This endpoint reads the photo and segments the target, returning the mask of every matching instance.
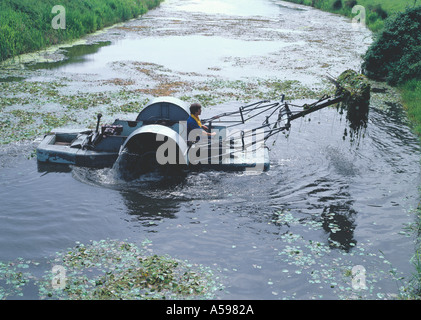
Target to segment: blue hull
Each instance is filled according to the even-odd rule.
[[[82,148],[83,140],[88,138],[92,131],[81,130],[64,132],[66,131],[54,132],[45,136],[37,148],[36,152],[38,161],[42,163],[51,163],[80,166],[81,167],[99,168],[112,167],[118,158],[121,148],[129,137],[125,136],[114,136],[108,137],[102,141],[98,148],[93,150]],[[199,170],[206,169],[230,171],[247,170],[254,170],[265,171],[269,170],[270,164],[268,151],[265,147],[263,154],[257,159],[253,155],[248,157],[243,153],[239,153],[234,156],[208,158],[197,161],[193,163],[187,158],[187,168],[191,170]]]
[[[67,132],[69,133],[62,132],[64,133],[54,133],[46,136],[39,145],[36,151],[38,161],[46,163],[55,163],[97,168],[110,167],[114,164],[118,157],[118,153],[119,149],[112,151],[100,151],[90,150],[74,147],[72,146],[79,135],[84,135],[81,133]]]

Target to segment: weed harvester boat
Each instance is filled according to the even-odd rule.
[[[264,100],[242,106],[232,111],[223,112],[202,121],[215,135],[210,137],[202,136],[197,140],[198,134],[187,136],[187,120],[189,116],[189,107],[184,101],[171,97],[156,98],[145,106],[134,120],[123,120],[117,119],[110,125],[100,125],[101,115],[98,115],[96,129],[88,129],[74,130],[58,129],[45,136],[37,149],[37,160],[42,163],[58,163],[77,166],[97,168],[112,167],[117,160],[129,170],[144,173],[155,169],[184,168],[190,169],[207,168],[218,170],[268,170],[270,165],[269,153],[266,143],[269,138],[281,132],[288,131],[291,126],[291,122],[308,114],[349,99],[349,90],[344,90],[337,82],[338,90],[334,97],[324,96],[314,102],[298,106],[285,102],[283,94],[280,101],[274,102]],[[254,127],[247,127],[252,122]]]

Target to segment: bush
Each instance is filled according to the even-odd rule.
[[[400,12],[392,16],[385,20],[384,28],[365,54],[362,67],[364,74],[371,78],[379,80],[385,80],[392,85],[396,85],[410,79],[421,79],[421,6],[408,8],[404,12]]]
[[[342,1],[340,0],[335,0],[332,6],[334,10],[338,10],[342,9]]]
[[[376,13],[380,18],[384,20],[385,19],[388,17],[388,13],[382,8],[381,4],[378,4],[371,8],[371,11]]]
[[[346,0],[345,2],[345,6],[352,9],[356,4],[357,6],[357,0]]]

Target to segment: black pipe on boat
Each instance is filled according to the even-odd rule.
[[[99,128],[100,120],[102,116],[102,115],[100,112],[97,116],[97,121],[96,130],[97,134],[99,132]]]

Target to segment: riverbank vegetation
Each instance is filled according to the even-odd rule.
[[[358,11],[353,13],[353,8],[357,5],[363,6],[365,9],[365,23],[369,29],[375,32],[380,31],[384,26],[385,20],[396,12],[404,11],[407,6],[416,4],[417,0],[343,0],[286,0],[289,2],[311,6],[321,10],[340,14],[352,18],[356,17]]]
[[[51,0],[34,1],[30,0],[5,0],[0,2],[0,62],[20,54],[36,51],[49,46],[73,40],[119,22],[129,20],[145,13],[150,9],[159,5],[162,0],[98,0],[80,1],[60,0],[60,7],[53,8],[57,5],[57,1]]]
[[[362,67],[365,74],[374,79],[387,81],[390,85],[399,87],[402,94],[402,98],[409,117],[413,123],[414,130],[421,138],[421,6],[416,7],[409,7],[403,12],[396,13],[385,21],[385,26],[381,32],[379,32],[375,40],[364,56],[364,61]]]
[[[421,137],[421,80],[412,79],[408,81],[401,86],[401,92],[404,103],[408,113],[409,118],[412,120],[415,132]]]

